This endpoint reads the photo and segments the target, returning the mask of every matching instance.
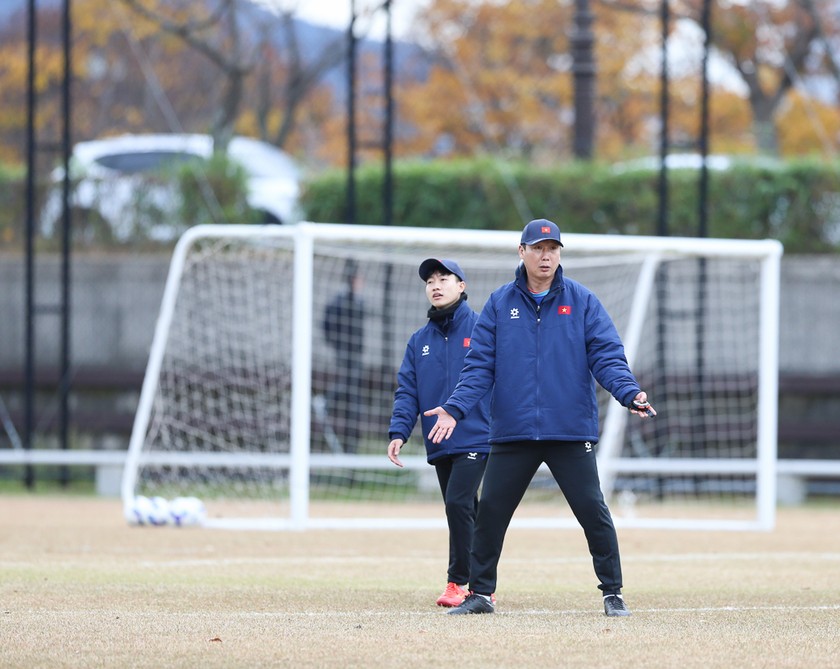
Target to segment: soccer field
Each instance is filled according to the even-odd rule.
[[[496,615],[452,617],[433,604],[445,581],[447,538],[445,530],[381,531],[238,532],[200,528],[128,527],[116,499],[9,495],[0,497],[0,667],[442,667],[835,667],[840,649],[840,515],[835,508],[814,506],[780,510],[777,529],[770,533],[687,532],[620,529],[626,599],[634,615],[625,619],[605,618],[581,531],[510,529],[501,562]]]

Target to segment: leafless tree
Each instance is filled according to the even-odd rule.
[[[346,36],[340,35],[323,46],[314,58],[305,59],[296,28],[294,13],[287,11],[277,13],[277,19],[283,37],[276,42],[281,51],[279,56],[284,66],[284,80],[278,95],[273,86],[271,62],[268,58],[263,59],[260,68],[257,107],[257,117],[262,139],[283,147],[295,128],[297,113],[310,92],[316,87],[326,72],[338,65],[347,57]],[[272,130],[268,122],[269,114],[278,100],[282,105],[281,119],[276,129]],[[267,27],[265,26],[262,41],[264,49],[268,46]]]
[[[200,19],[178,20],[159,3],[152,3],[147,0],[120,0],[132,10],[166,32],[179,38],[215,65],[222,75],[221,96],[213,118],[211,133],[218,148],[223,149],[231,139],[245,96],[246,82],[250,76],[257,75],[256,116],[262,138],[280,147],[284,145],[295,128],[296,116],[301,105],[327,71],[341,62],[345,56],[345,37],[341,35],[321,49],[314,58],[303,58],[303,48],[299,43],[293,10],[263,11],[259,13],[249,0],[203,0],[204,13],[195,12],[196,0],[181,0],[183,7],[193,6],[192,15],[199,14]],[[281,109],[280,122],[276,129],[269,128],[269,115],[278,105]],[[274,81],[279,59],[284,83],[276,91]],[[272,40],[272,29],[279,24],[281,39]],[[277,59],[266,57],[271,53],[277,53]]]
[[[223,91],[219,106],[214,116],[211,133],[217,149],[224,150],[232,137],[235,123],[239,113],[246,78],[254,69],[256,62],[256,48],[245,43],[239,13],[240,0],[221,0],[204,16],[195,20],[179,21],[151,8],[141,0],[121,0],[130,8],[159,27],[163,31],[183,39],[189,46],[205,56],[219,69],[223,77]]]

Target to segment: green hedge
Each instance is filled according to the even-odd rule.
[[[655,170],[618,171],[609,166],[578,162],[547,169],[483,160],[458,162],[407,162],[394,164],[393,224],[398,226],[517,230],[530,218],[549,217],[569,232],[655,235],[657,230],[659,173]],[[777,166],[738,164],[725,171],[710,170],[707,225],[709,237],[749,239],[775,238],[781,241],[789,253],[840,252],[840,165],[801,161],[784,163]],[[675,236],[699,236],[699,170],[669,170],[669,234]],[[324,174],[305,183],[301,205],[306,221],[340,222],[345,220],[346,171],[341,170]],[[359,168],[356,181],[357,223],[383,225],[381,166]]]
[[[260,223],[260,216],[249,207],[247,199],[247,171],[223,153],[214,153],[210,160],[200,163],[186,163],[175,170],[175,178],[180,196],[179,219],[184,226],[189,227],[194,225],[221,222]],[[212,199],[208,198],[208,188],[212,195]]]
[[[545,217],[556,221],[565,232],[656,235],[659,173],[655,170],[617,171],[609,166],[580,162],[544,169],[519,164],[479,160],[452,162],[399,162],[394,165],[393,223],[400,226],[516,230],[531,218]],[[773,238],[782,241],[788,253],[840,252],[840,164],[798,161],[772,166],[739,164],[725,171],[709,171],[708,230],[709,237],[750,239]],[[304,219],[338,223],[345,220],[346,171],[338,169],[310,179],[304,185],[301,204]],[[669,173],[669,234],[676,236],[698,236],[699,171],[672,169]],[[0,247],[17,247],[22,243],[24,213],[23,176],[19,170],[4,170],[0,165]],[[384,224],[382,206],[382,168],[377,165],[358,169],[356,182],[357,222],[367,224]],[[212,165],[213,188],[225,213],[233,220],[245,220],[242,174],[232,173],[224,160]],[[183,212],[186,226],[213,219],[200,203],[201,198],[187,170],[177,176],[185,202]]]
[[[25,236],[24,228],[26,215],[24,194],[25,190],[25,175],[20,169],[16,169],[0,164],[0,248],[17,246],[21,244]]]

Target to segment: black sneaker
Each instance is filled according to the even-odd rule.
[[[461,604],[456,607],[450,609],[447,614],[461,615],[466,614],[479,614],[494,613],[495,607],[493,602],[488,598],[475,593],[470,593]]]
[[[621,595],[615,594],[605,595],[603,599],[605,615],[611,617],[619,617],[630,616],[631,614],[624,601]]]

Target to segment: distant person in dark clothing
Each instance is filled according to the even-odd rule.
[[[361,434],[360,390],[362,386],[365,307],[360,295],[363,285],[363,280],[357,261],[350,259],[346,262],[343,276],[346,288],[326,306],[323,322],[323,330],[327,341],[336,353],[335,380],[327,396],[329,416],[345,453],[356,453]]]

